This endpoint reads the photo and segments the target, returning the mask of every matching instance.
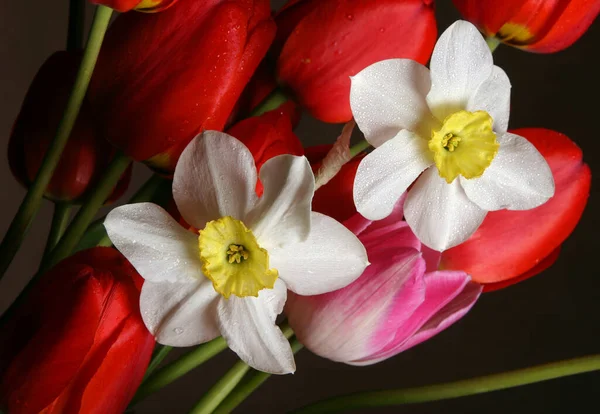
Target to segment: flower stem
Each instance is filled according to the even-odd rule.
[[[171,181],[168,180],[157,174],[153,174],[146,182],[129,200],[128,204],[153,201],[164,192],[165,193],[171,194]],[[103,224],[106,217],[103,217],[93,222],[90,226],[89,225],[74,251],[78,251],[97,246],[111,246],[112,243],[108,237]]]
[[[130,406],[140,401],[149,395],[174,381],[200,365],[227,348],[227,343],[221,336],[212,341],[202,344],[175,361],[158,370],[144,381],[138,390],[131,403]]]
[[[293,412],[297,414],[341,412],[363,408],[389,406],[427,402],[449,399],[478,394],[515,387],[596,370],[600,370],[600,355],[593,355],[512,371],[459,381],[421,387],[396,390],[364,392],[340,396],[317,402]]]
[[[501,43],[501,41],[498,37],[494,36],[490,36],[485,38],[486,42],[491,52],[492,52],[493,54],[496,49]]]
[[[96,12],[90,33],[89,38],[77,76],[63,116],[60,122],[56,135],[44,157],[42,164],[21,205],[0,245],[0,279],[2,278],[23,241],[26,233],[41,204],[41,200],[59,160],[71,132],[87,90],[94,66],[113,10],[104,6],[98,6]]]
[[[66,202],[57,202],[54,206],[54,211],[50,230],[44,252],[42,263],[45,262],[52,249],[56,246],[63,234],[67,226],[69,220],[72,207],[70,203]]]
[[[259,116],[269,111],[273,110],[277,108],[290,99],[280,88],[277,88],[272,92],[256,107],[251,111],[250,117]]]
[[[252,368],[243,361],[238,361],[201,399],[191,410],[189,414],[208,414],[213,412],[219,405],[239,383],[247,372]],[[290,339],[294,334],[286,320],[280,326],[281,331],[287,339]]]
[[[119,152],[115,156],[109,165],[104,175],[92,191],[88,193],[82,206],[67,229],[64,235],[58,244],[52,251],[48,257],[47,262],[42,271],[47,270],[69,255],[76,246],[88,226],[100,208],[109,196],[123,173],[127,168],[131,162],[130,158]]]
[[[144,379],[145,381],[152,374],[173,348],[173,347],[160,344],[157,344],[145,374]]]
[[[370,145],[368,141],[364,139],[349,148],[349,152],[350,150],[351,157],[354,157],[365,150],[370,147]]]
[[[220,404],[213,413],[216,414],[227,414],[231,412],[249,396],[261,386],[267,379],[271,377],[271,374],[260,371],[253,370],[247,376]],[[290,341],[290,343],[293,353],[295,354],[304,347],[294,336]]]
[[[83,45],[83,33],[85,22],[85,0],[70,0],[69,5],[69,15],[67,41],[67,50],[72,51],[81,49]]]
[[[211,388],[189,412],[191,414],[210,414],[227,396],[237,385],[248,371],[250,370],[250,366],[240,360]]]

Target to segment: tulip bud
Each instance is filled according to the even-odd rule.
[[[222,130],[240,95],[270,45],[276,29],[270,15],[269,1],[265,0],[179,0],[176,6],[158,14],[148,15],[129,13],[120,16],[108,30],[90,86],[89,95],[99,126],[111,142],[129,156],[166,172],[172,172],[182,151],[195,135],[204,130]]]
[[[439,271],[426,273],[426,264],[420,251],[421,244],[402,218],[401,200],[392,215],[381,221],[371,222],[357,215],[346,222],[353,221],[353,230],[365,247],[371,264],[355,282],[339,290],[318,296],[300,296],[289,292],[285,310],[291,326],[300,342],[313,352],[329,359],[354,365],[368,365],[387,359],[434,336],[455,322],[468,312],[480,295],[481,287],[471,282],[467,273],[454,271]],[[358,220],[364,221],[363,225],[356,226]],[[326,185],[317,192],[325,190]]]
[[[433,4],[428,0],[298,0],[289,2],[276,16],[278,30],[272,53],[277,62],[277,77],[282,86],[290,91],[292,96],[317,119],[327,122],[338,123],[348,122],[352,117],[349,100],[350,78],[366,67],[378,61],[393,58],[409,58],[424,64],[430,57],[437,36]]]
[[[80,53],[56,52],[43,64],[33,81],[25,98],[10,137],[8,149],[9,165],[14,176],[26,187],[32,183],[42,163],[44,157],[56,133],[68,100],[81,58]],[[77,201],[83,197],[88,190],[92,190],[103,174],[115,152],[112,146],[99,135],[93,125],[92,116],[88,102],[84,101],[68,141],[64,149],[57,167],[46,190],[45,196],[56,201]],[[123,175],[109,199],[114,200],[124,193],[129,183],[131,175],[131,167]]]
[[[488,37],[496,36],[503,43],[529,51],[543,53],[552,53],[565,49],[574,43],[590,26],[600,11],[600,0],[594,0],[453,0],[455,5],[467,20],[473,23]]]
[[[139,299],[142,279],[124,257],[114,249],[100,247],[82,251],[63,261],[43,276],[33,288],[25,300],[3,327],[0,345],[0,407],[11,414],[95,413],[100,414],[123,413],[142,380],[154,347],[154,339],[144,326],[139,310]]]
[[[558,256],[558,250],[563,242],[575,228],[583,212],[589,195],[591,180],[590,168],[583,162],[581,149],[565,135],[546,129],[532,128],[511,131],[528,139],[545,158],[552,171],[555,184],[555,194],[548,202],[534,209],[522,211],[501,210],[488,213],[482,224],[469,240],[462,244],[443,252],[441,256],[440,268],[462,270],[470,274],[475,282],[489,285],[486,290],[501,288],[537,274],[552,264]]]
[[[92,3],[106,6],[120,12],[125,12],[133,10],[150,13],[162,11],[170,7],[178,1],[176,0],[90,0]]]

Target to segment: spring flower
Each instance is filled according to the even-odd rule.
[[[595,19],[600,11],[600,0],[505,0],[501,1],[493,0],[453,0],[454,4],[463,15],[465,19],[473,23],[487,36],[494,36],[503,43],[529,51],[541,53],[553,53],[564,49],[570,46],[583,35]]]
[[[350,227],[363,243],[372,263],[357,280],[345,288],[321,295],[311,296],[302,296],[290,293],[285,308],[290,324],[299,340],[311,351],[325,358],[353,365],[369,365],[389,358],[431,338],[457,321],[471,309],[481,293],[481,286],[473,282],[464,271],[426,271],[426,263],[420,242],[402,219],[401,200],[392,214],[382,221],[371,222],[357,214],[343,223]],[[331,190],[325,187],[316,192]]]
[[[350,121],[352,117],[349,99],[350,77],[375,62],[391,58],[409,58],[425,63],[430,57],[437,33],[433,2],[420,0],[367,0],[361,1],[339,0],[289,0],[276,16],[277,33],[271,53],[276,64],[276,75],[279,83],[289,89],[298,103],[319,120],[334,123],[344,123]]]
[[[514,133],[525,137],[537,148],[547,161],[552,171],[556,188],[555,195],[546,203],[534,209],[523,211],[497,211],[489,213],[477,231],[465,243],[445,251],[441,255],[440,268],[446,269],[464,270],[470,274],[474,281],[485,285],[486,291],[507,286],[534,275],[548,267],[556,260],[561,245],[577,225],[585,207],[590,192],[591,174],[589,166],[583,162],[581,149],[566,136],[557,132],[541,128],[515,129]]]
[[[140,301],[144,322],[160,343],[175,346],[189,346],[205,342],[222,335],[232,350],[252,367],[271,373],[289,373],[295,370],[293,355],[288,342],[274,321],[285,304],[288,289],[299,294],[312,295],[336,290],[354,281],[368,264],[363,246],[353,234],[332,218],[310,211],[314,188],[314,177],[306,158],[287,155],[277,156],[264,163],[259,173],[265,191],[260,199],[255,194],[257,175],[251,153],[237,140],[223,133],[208,131],[194,139],[183,152],[175,171],[173,186],[174,199],[185,221],[198,230],[192,231],[183,228],[162,209],[150,203],[133,204],[114,209],[104,222],[109,236],[119,250],[128,258],[145,280]]]
[[[554,193],[552,174],[546,162],[532,144],[522,137],[507,132],[509,113],[510,83],[504,71],[493,65],[492,56],[483,38],[472,24],[460,20],[445,31],[434,48],[430,70],[414,61],[403,59],[388,60],[376,63],[352,78],[351,103],[356,122],[368,140],[376,149],[365,157],[359,166],[354,186],[354,198],[358,211],[367,218],[375,220],[389,216],[395,203],[415,180],[415,184],[408,192],[404,208],[406,221],[422,242],[431,248],[441,251],[462,243],[479,227],[487,212],[501,209],[524,210],[536,207],[547,201]]]
[[[143,323],[138,305],[142,280],[135,270],[119,252],[112,248],[98,247],[77,253],[61,262],[41,277],[31,290],[26,299],[2,326],[0,346],[0,409],[13,414],[58,414],[71,413],[116,414],[124,412],[142,380],[151,357],[155,342]]]
[[[270,46],[276,31],[268,0],[218,0],[214,1],[178,0],[173,6],[163,12],[154,14],[128,13],[119,16],[108,30],[89,87],[89,101],[102,134],[116,147],[137,161],[142,161],[163,172],[172,173],[182,151],[199,132],[205,130],[223,130],[240,95]]]
[[[11,171],[17,180],[27,187],[33,182],[48,149],[55,135],[64,112],[81,59],[81,54],[62,51],[52,54],[40,68],[28,90],[10,136],[8,148],[8,160]],[[93,189],[105,170],[115,152],[114,148],[97,132],[93,119],[93,114],[87,101],[84,101],[57,167],[44,194],[47,198],[57,201],[79,202]],[[121,196],[127,189],[131,175],[131,166],[124,174],[108,200],[113,201]]]

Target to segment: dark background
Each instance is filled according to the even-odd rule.
[[[385,362],[369,367],[352,367],[322,359],[305,350],[297,354],[297,374],[271,379],[237,410],[243,413],[280,413],[329,396],[354,391],[415,386],[467,378],[600,352],[600,273],[597,269],[600,195],[594,179],[588,206],[578,227],[564,245],[559,261],[550,269],[534,278],[504,290],[483,295],[472,311],[460,322],[431,340]],[[565,51],[550,55],[537,55],[502,46],[494,54],[495,63],[504,68],[513,83],[510,127],[545,127],[565,133],[583,148],[585,160],[597,175],[600,165],[599,65],[600,23],[596,22],[582,39]],[[31,0],[3,1],[0,7],[0,147],[6,148],[9,132],[29,83],[39,67],[51,53],[63,47],[66,34],[68,1]],[[365,412],[430,414],[435,413],[600,413],[598,398],[600,373],[591,373],[515,389],[443,402],[375,410]],[[139,404],[137,413],[185,413],[200,397],[235,361],[234,355],[228,351]],[[5,309],[36,269],[42,252],[51,217],[51,204],[46,201],[0,289],[0,312]],[[0,165],[0,233],[5,232],[25,193],[12,177],[4,157]],[[337,125],[325,125],[306,119],[296,131],[306,144],[330,142],[342,128]],[[448,0],[438,1],[439,33],[460,16]],[[138,165],[130,192],[142,182],[149,173]],[[279,7],[283,1],[272,1],[274,7]]]

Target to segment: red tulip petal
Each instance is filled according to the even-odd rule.
[[[138,305],[142,279],[120,253],[110,248],[95,248],[80,252],[60,263],[42,277],[2,330],[0,362],[9,366],[1,371],[0,399],[11,413],[23,414],[52,413],[118,413],[124,410],[141,382],[152,352],[154,340],[142,321]]]
[[[302,156],[304,152],[301,142],[292,130],[292,124],[289,113],[295,111],[286,104],[276,110],[270,111],[260,116],[249,118],[238,123],[228,130],[227,133],[233,136],[246,145],[252,154],[258,171],[266,161],[278,155],[287,154]],[[263,189],[260,180],[257,184],[257,193],[261,196]]]
[[[395,58],[410,58],[424,64],[429,58],[435,42],[436,34],[435,19],[432,7],[425,4],[420,0],[399,1],[395,0],[364,0],[360,1],[340,0],[321,1],[314,3],[313,10],[300,20],[290,33],[278,59],[277,72],[279,81],[291,88],[299,103],[318,119],[334,123],[348,122],[352,117],[349,100],[350,77],[371,64],[384,59]],[[281,16],[293,12],[294,8],[290,7]],[[290,30],[283,26],[279,24],[280,30]],[[305,7],[301,2],[297,7]]]
[[[586,204],[590,189],[591,177],[590,169],[582,160],[582,153],[579,147],[565,135],[546,129],[532,128],[512,131],[516,134],[526,137],[540,152],[546,159],[553,173],[556,187],[555,194],[548,202],[534,209],[525,211],[511,211],[503,210],[489,213],[476,233],[466,242],[442,253],[440,268],[463,270],[471,275],[474,281],[486,284],[500,282],[515,278],[531,270],[560,246],[573,230],[578,222]]]
[[[519,276],[501,282],[485,284],[483,286],[483,292],[489,292],[501,289],[517,283],[527,279],[540,273],[548,268],[554,264],[558,258],[560,253],[561,248],[560,246],[551,253],[536,265],[532,268]]]
[[[552,53],[566,48],[576,41],[589,27],[600,11],[600,0],[504,0],[500,3],[496,0],[454,0],[454,3],[466,19],[478,26],[487,36],[497,35],[505,43],[532,51],[543,53]]]
[[[269,15],[269,3],[265,0],[242,0],[234,1],[212,0],[179,0],[176,5],[163,12],[152,15],[133,13],[120,16],[109,29],[90,86],[89,96],[99,124],[113,144],[137,160],[144,160],[159,169],[172,171],[182,150],[197,133],[206,129],[222,130],[240,94],[268,48],[276,29]]]

